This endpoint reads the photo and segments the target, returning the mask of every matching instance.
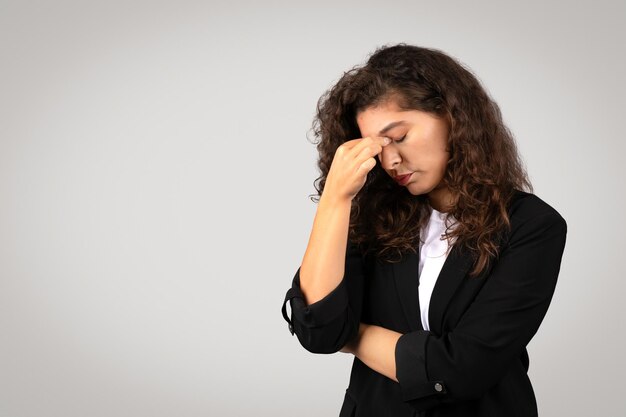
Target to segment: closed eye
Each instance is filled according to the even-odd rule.
[[[405,134],[403,137],[395,141],[397,143],[401,143],[399,142],[405,141],[403,140],[407,137],[406,136]]]

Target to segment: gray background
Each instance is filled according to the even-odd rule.
[[[542,416],[624,416],[624,278],[619,268],[624,232],[624,98],[626,94],[624,2],[500,2],[334,1],[330,2],[138,1],[0,1],[0,417],[60,416],[337,416],[348,381],[352,355],[312,355],[288,331],[280,313],[281,302],[305,251],[316,207],[308,196],[314,192],[316,150],[307,137],[317,98],[349,68],[364,61],[377,45],[401,42],[442,49],[471,68],[500,105],[506,122],[516,137],[538,196],[556,208],[569,223],[568,239],[557,290],[548,314],[530,346],[530,372]]]

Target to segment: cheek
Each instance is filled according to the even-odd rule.
[[[434,175],[441,178],[444,174],[447,168],[449,158],[449,154],[447,152],[443,152],[439,150],[431,155],[428,159],[428,164]]]

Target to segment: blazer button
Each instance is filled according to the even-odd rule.
[[[443,390],[443,386],[438,381],[434,386],[434,387],[437,392],[441,392]]]

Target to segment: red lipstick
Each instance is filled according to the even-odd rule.
[[[394,180],[400,185],[405,185],[409,182],[410,176],[411,178],[412,173],[402,175],[396,176],[395,175]]]

